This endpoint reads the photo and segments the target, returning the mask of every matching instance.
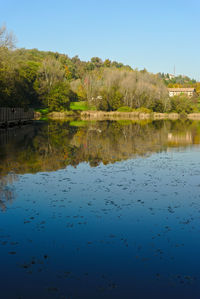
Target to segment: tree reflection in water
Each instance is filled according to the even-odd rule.
[[[0,208],[2,211],[6,211],[6,207],[9,203],[10,205],[14,199],[14,192],[11,186],[12,186],[13,181],[17,179],[17,175],[13,173],[11,173],[6,176],[1,176],[0,174]]]
[[[10,129],[6,131],[0,131],[0,206],[5,211],[6,203],[13,200],[12,181],[16,179],[16,174],[33,173],[48,171],[54,171],[71,165],[75,167],[82,162],[88,162],[90,166],[95,167],[101,163],[106,164],[140,156],[149,155],[156,152],[166,151],[173,147],[178,148],[188,146],[192,144],[200,144],[200,122],[187,120],[185,121],[149,121],[110,121],[88,122],[75,121],[71,122],[60,122],[56,121],[44,122],[38,122],[19,128]]]

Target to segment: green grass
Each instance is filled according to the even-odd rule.
[[[96,108],[94,107],[90,107],[88,106],[86,101],[82,101],[78,102],[71,102],[70,105],[70,111],[67,112],[74,111],[81,111],[96,110]],[[48,108],[41,108],[34,111],[39,112],[40,112],[42,116],[48,115],[47,114],[50,112]],[[65,112],[65,110],[61,111],[59,112]]]
[[[95,107],[90,107],[88,106],[86,101],[81,101],[79,102],[71,102],[70,105],[70,110],[74,110],[77,111],[77,110],[81,111],[96,110]]]
[[[49,113],[49,109],[47,108],[40,108],[42,109],[37,109],[34,111],[39,112],[43,115],[47,115]]]

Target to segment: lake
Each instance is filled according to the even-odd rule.
[[[0,284],[2,299],[62,298],[69,299],[84,298],[88,299],[127,298],[199,298],[200,288],[200,122],[179,120],[173,121],[119,121],[85,122],[76,120],[71,122],[39,121],[22,127],[0,131]]]

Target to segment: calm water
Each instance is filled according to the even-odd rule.
[[[200,146],[200,123],[187,121],[129,122],[55,122],[45,123],[40,122],[17,129],[0,132],[0,299],[19,298],[63,298],[67,299],[84,298],[88,299],[103,298],[200,298]]]

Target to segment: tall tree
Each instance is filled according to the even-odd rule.
[[[54,58],[50,57],[48,57],[44,59],[38,72],[38,80],[37,80],[35,85],[37,90],[40,95],[40,97],[45,101],[47,98],[47,104],[49,108],[50,102],[49,104],[50,99],[48,95],[50,94],[55,85],[59,83],[59,82],[63,82],[65,77],[65,70],[62,66],[59,61]]]

